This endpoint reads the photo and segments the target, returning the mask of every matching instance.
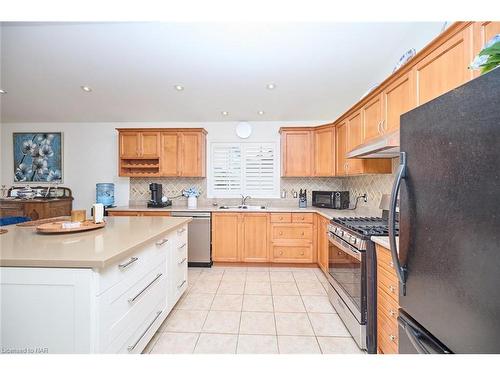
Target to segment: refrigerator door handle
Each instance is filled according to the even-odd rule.
[[[453,353],[430,336],[425,332],[408,320],[401,314],[398,318],[398,323],[402,328],[406,334],[409,340],[419,354],[451,354]]]
[[[392,259],[400,282],[402,286],[402,291],[403,295],[406,295],[406,275],[407,273],[406,266],[400,264],[396,243],[396,237],[395,232],[397,199],[402,179],[406,178],[407,160],[406,152],[400,152],[400,163],[397,171],[395,180],[392,188],[389,211],[389,240]]]

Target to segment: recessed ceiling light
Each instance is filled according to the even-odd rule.
[[[81,89],[86,92],[90,92],[93,90],[88,86],[83,85],[79,87],[81,88]]]
[[[230,113],[226,111],[222,111],[221,114],[224,116],[228,116],[229,114]]]
[[[261,110],[259,111],[258,112],[259,115],[264,115],[265,113],[265,112]]]
[[[174,86],[175,90],[180,91],[184,90],[184,87],[181,85],[176,85]]]
[[[272,83],[270,83],[266,85],[266,88],[270,90],[272,90],[276,88],[276,84]]]
[[[0,89],[0,94],[5,94],[8,92],[6,90],[2,89]]]

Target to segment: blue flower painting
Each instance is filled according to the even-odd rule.
[[[14,161],[14,182],[44,182],[61,183],[63,178],[62,173],[62,133],[13,133],[13,139]]]

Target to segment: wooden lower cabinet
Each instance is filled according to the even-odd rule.
[[[314,263],[316,260],[314,236],[315,238],[314,213],[280,213],[278,214],[273,214],[275,220],[271,224],[271,236],[272,257],[271,261],[275,263]]]
[[[376,244],[377,264],[377,340],[378,352],[381,354],[394,354],[398,353],[398,324],[397,320],[399,305],[399,282],[392,262],[390,250]]]
[[[242,237],[241,245],[242,243],[241,251],[242,249],[241,260],[244,262],[268,262],[270,258],[269,253],[269,235],[268,235],[270,219],[269,214],[265,213],[252,213],[250,214],[242,214]]]
[[[319,267],[326,273],[328,272],[328,265],[329,261],[328,257],[329,247],[328,230],[329,220],[317,214],[318,218],[317,228],[317,262]]]
[[[241,227],[241,213],[213,213],[212,216],[211,228],[212,234],[212,259],[216,262],[238,262],[241,260],[239,250],[242,242]]]
[[[126,216],[124,217],[131,216],[162,216],[167,217],[171,216],[171,213],[167,211],[130,211],[126,210],[128,211],[108,211],[108,216]]]

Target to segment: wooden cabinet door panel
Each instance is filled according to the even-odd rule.
[[[120,138],[120,157],[129,157],[134,158],[140,156],[140,137],[139,133],[135,132],[120,132],[119,136]]]
[[[331,125],[330,127],[314,130],[314,176],[335,176],[335,128]]]
[[[358,111],[348,118],[347,125],[347,153],[353,149],[361,144],[363,140],[362,123],[361,113],[362,112]]]
[[[376,138],[382,134],[382,126],[383,114],[382,107],[383,99],[382,95],[378,95],[364,106],[362,109],[363,131],[362,139],[363,143],[375,138]]]
[[[383,92],[384,119],[383,126],[384,132],[391,132],[400,128],[400,116],[404,113],[414,108],[416,104],[416,95],[413,77],[413,74],[407,73],[389,85]]]
[[[179,138],[178,133],[174,132],[166,132],[161,134],[161,176],[179,176]]]
[[[328,225],[329,221],[321,216],[318,221],[318,238],[317,242],[318,250],[318,265],[324,272],[328,272],[328,248],[329,244],[327,232],[328,230]]]
[[[201,132],[180,132],[181,145],[180,154],[180,175],[188,177],[204,177],[204,169],[202,163],[202,153],[205,147],[202,143],[203,139]]]
[[[240,245],[239,236],[240,238],[240,220],[241,214],[237,213],[214,213],[212,216],[212,256],[214,261],[238,262],[240,258],[238,249]]]
[[[160,137],[159,133],[155,132],[144,132],[140,134],[141,149],[140,156],[147,158],[155,158],[159,157]]]
[[[448,40],[427,56],[415,66],[414,70],[416,75],[417,93],[417,104],[421,105],[466,82],[472,78],[472,71],[468,67],[472,59],[472,52],[471,29],[467,28]]]
[[[291,131],[287,130],[282,133],[282,176],[291,177],[298,177],[311,176],[312,172],[312,160],[311,155],[312,148],[311,131],[307,130],[303,130]]]
[[[346,122],[342,122],[336,129],[336,175],[341,176],[346,174],[346,162],[345,155],[347,151],[347,127]]]
[[[242,257],[242,261],[247,262],[269,262],[269,252],[268,247],[269,243],[268,238],[269,215],[264,213],[252,213],[250,214],[243,214],[243,228],[242,232],[243,236],[242,243],[243,250]]]

